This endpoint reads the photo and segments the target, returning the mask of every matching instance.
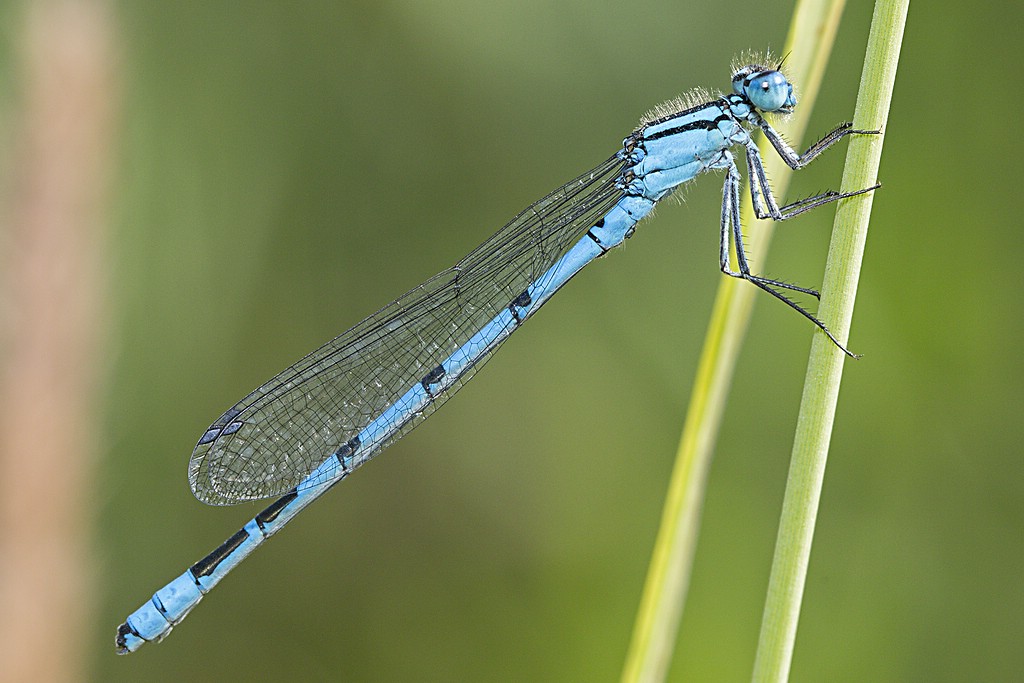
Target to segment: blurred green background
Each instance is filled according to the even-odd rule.
[[[121,44],[122,95],[109,274],[112,320],[101,456],[94,489],[97,610],[86,637],[93,680],[616,680],[624,659],[710,306],[720,277],[716,259],[720,179],[706,178],[685,190],[686,203],[669,203],[621,250],[583,273],[522,330],[443,411],[308,511],[221,585],[169,640],[126,658],[114,657],[114,629],[154,591],[222,541],[263,506],[207,508],[192,498],[185,476],[188,455],[207,424],[261,381],[471,250],[530,202],[610,155],[646,110],[692,86],[727,88],[730,58],[744,49],[782,48],[792,2],[590,2],[391,0],[293,3],[123,2],[115,5]],[[1009,50],[1024,14],[1020,5],[921,1],[911,6],[850,345],[865,359],[847,364],[792,671],[797,681],[1010,681],[1024,676],[1023,308],[1018,113],[1023,102]],[[745,345],[712,469],[691,590],[671,671],[673,681],[743,681],[752,665],[812,327],[784,307],[761,296]],[[815,136],[852,115],[872,4],[850,2],[809,130]],[[826,208],[779,228],[765,272],[808,285],[821,282],[832,212]],[[790,198],[839,185],[842,148],[794,177]],[[2,11],[5,25],[16,26],[17,4]]]

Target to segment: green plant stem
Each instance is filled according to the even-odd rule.
[[[773,563],[752,680],[759,683],[784,681],[788,679],[819,500],[845,356],[822,334],[816,334],[811,350]],[[821,318],[840,340],[846,341],[850,327],[873,197],[871,193],[839,202],[822,291]],[[877,0],[875,7],[854,121],[857,128],[883,131],[888,115],[909,0]],[[842,191],[871,186],[876,181],[884,136],[857,136],[850,144],[842,185]]]
[[[735,364],[752,309],[755,288],[741,285],[733,278],[722,278],[703,348],[658,533],[621,680],[625,683],[664,680],[672,655],[692,567],[707,474]],[[791,80],[799,85],[799,105],[794,115],[778,125],[790,140],[800,140],[812,110],[834,40],[844,4],[844,0],[798,0],[783,53],[787,56],[786,68]],[[755,221],[748,193],[743,195],[742,222],[748,229],[747,253],[755,262],[763,264],[772,232],[772,221]],[[763,156],[776,193],[783,196],[789,181],[789,169],[762,140]]]

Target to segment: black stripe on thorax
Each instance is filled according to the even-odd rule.
[[[722,121],[733,121],[734,119],[731,115],[723,113],[711,120],[703,119],[695,121],[682,125],[670,128],[651,134],[645,134],[642,139],[644,141],[649,141],[671,136],[689,131],[702,129],[707,130],[714,130]]]

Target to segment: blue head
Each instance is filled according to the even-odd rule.
[[[775,112],[787,114],[791,113],[797,102],[792,85],[778,68],[773,68],[752,64],[743,67],[735,71],[732,78],[733,89],[736,93],[744,96],[758,109],[764,112]]]

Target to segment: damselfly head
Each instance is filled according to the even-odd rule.
[[[776,68],[768,67],[756,64],[750,64],[733,71],[732,84],[735,93],[745,96],[755,107],[764,112],[791,113],[797,102],[792,86],[784,74]]]

